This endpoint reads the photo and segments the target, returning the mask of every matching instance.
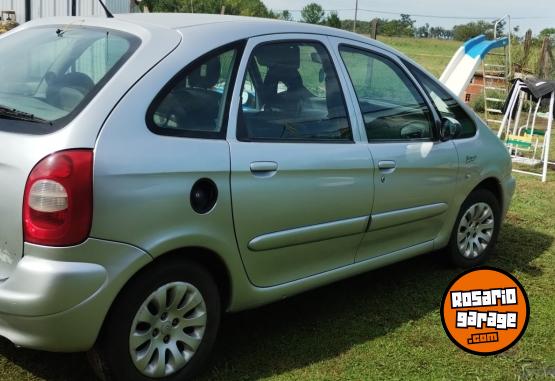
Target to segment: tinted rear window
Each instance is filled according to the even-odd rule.
[[[0,62],[0,130],[27,133],[48,133],[63,127],[86,105],[136,49],[139,44],[138,38],[128,34],[106,29],[69,25],[58,27],[54,26],[28,29],[0,39],[0,54],[3,58]]]

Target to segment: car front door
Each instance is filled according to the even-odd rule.
[[[438,115],[418,84],[394,56],[378,48],[372,48],[367,45],[336,40],[336,46],[344,64],[343,68],[351,79],[352,89],[358,100],[361,122],[364,126],[369,149],[376,165],[375,178],[375,199],[370,226],[357,255],[357,262],[406,249],[424,251],[433,248],[433,242],[441,229],[452,201],[457,180],[458,156],[452,141],[440,141],[436,130],[439,123]]]
[[[248,276],[255,286],[266,287],[293,281],[351,264],[368,224],[373,198],[373,164],[369,152],[358,131],[353,130],[350,117],[354,112],[351,100],[344,97],[345,91],[337,74],[335,57],[329,53],[329,39],[324,37],[287,34],[252,38],[247,44],[232,102],[228,137],[231,153],[231,181],[233,212],[237,241]]]

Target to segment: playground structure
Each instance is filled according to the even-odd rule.
[[[545,81],[529,78],[531,79],[518,79],[514,82],[505,105],[504,114],[498,134],[499,138],[504,140],[515,164],[533,167],[541,166],[541,173],[534,172],[517,168],[512,171],[541,177],[543,183],[547,180],[547,173],[549,165],[555,165],[555,162],[549,162],[550,150],[550,144],[555,108],[555,81]],[[546,126],[542,127],[538,126],[538,122],[541,118],[546,121]],[[523,113],[528,113],[525,122],[521,124]],[[543,110],[548,112],[541,112]]]
[[[481,69],[483,80],[483,87],[485,120],[491,126],[499,124],[498,137],[504,141],[515,165],[513,171],[541,177],[542,183],[546,181],[549,166],[555,163],[549,160],[550,152],[550,143],[554,116],[555,100],[555,81],[544,81],[530,78],[515,80],[509,92],[509,79],[513,77],[511,59],[511,48],[510,31],[508,37],[498,37],[498,25],[503,22],[507,23],[510,30],[511,17],[507,15],[494,22],[493,40],[487,40],[483,34],[465,42],[457,51],[439,79],[453,92],[462,98],[476,72]],[[524,167],[541,167],[541,172],[522,169]]]
[[[498,41],[498,25],[502,22],[507,22],[509,34],[508,43],[503,46],[503,52],[493,51],[488,54],[482,61],[482,73],[484,81],[483,87],[484,107],[484,117],[487,123],[491,125],[502,123],[499,118],[503,113],[502,109],[508,94],[509,86],[509,80],[512,76],[511,41],[511,19],[510,15],[507,15],[495,21],[493,30],[494,36],[494,41]]]
[[[485,118],[488,123],[501,123],[495,116],[499,116],[503,113],[501,109],[506,97],[512,65],[511,60],[511,41],[510,37],[511,25],[511,15],[506,15],[493,22],[493,40],[487,40],[485,35],[478,36],[467,41],[460,47],[452,58],[439,79],[454,93],[462,99],[476,73],[481,69],[483,81],[483,89]],[[498,37],[498,28],[501,23],[507,23],[509,37]]]
[[[492,49],[508,47],[510,42],[508,37],[503,37],[488,41],[484,35],[480,35],[467,41],[460,47],[452,58],[440,77],[440,81],[448,87],[452,92],[461,97],[471,81],[475,73],[481,66],[486,56]]]

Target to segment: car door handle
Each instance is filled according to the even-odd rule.
[[[252,162],[250,165],[250,171],[254,174],[266,174],[276,172],[278,169],[278,164],[277,162],[269,161],[258,161],[256,162]]]
[[[379,170],[385,173],[389,173],[393,172],[396,168],[396,162],[392,160],[382,160],[384,161],[379,161],[378,166]]]

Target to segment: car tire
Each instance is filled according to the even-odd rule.
[[[455,266],[463,268],[469,268],[477,266],[483,263],[491,254],[494,249],[499,233],[501,221],[501,212],[498,199],[489,191],[485,189],[477,189],[472,192],[463,203],[457,217],[448,246],[448,250],[451,261]]]
[[[161,262],[143,270],[129,282],[114,303],[108,315],[99,338],[94,348],[88,354],[89,360],[99,378],[107,381],[118,380],[139,380],[182,381],[191,379],[204,369],[209,361],[216,338],[221,318],[221,308],[218,288],[211,274],[202,266],[193,262],[174,259]]]

